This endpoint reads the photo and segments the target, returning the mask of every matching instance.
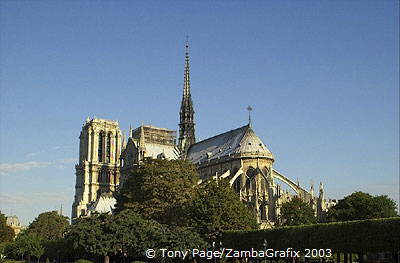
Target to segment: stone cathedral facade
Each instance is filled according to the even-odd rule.
[[[75,195],[72,210],[72,219],[76,218],[82,215],[86,215],[88,211],[95,203],[99,201],[101,196],[105,194],[109,195],[117,189],[120,179],[120,157],[122,145],[122,135],[118,122],[94,118],[90,120],[88,118],[83,126],[79,137],[80,141],[79,154],[79,163],[75,166],[76,170],[76,176]]]
[[[325,199],[323,185],[319,184],[319,191],[316,195],[312,184],[309,191],[273,168],[275,157],[253,130],[251,121],[245,125],[196,143],[195,131],[194,108],[191,94],[188,44],[186,44],[183,93],[180,112],[179,135],[173,130],[143,124],[135,129],[130,129],[127,140],[121,132],[118,122],[101,119],[88,119],[82,128],[80,136],[80,147],[79,162],[76,166],[76,177],[75,196],[72,211],[72,220],[78,217],[88,215],[93,211],[107,212],[112,211],[115,201],[113,194],[135,166],[139,165],[144,158],[187,159],[197,166],[201,180],[199,183],[209,180],[227,179],[238,196],[254,213],[263,228],[272,227],[279,218],[281,205],[296,196],[301,198],[313,207],[318,218],[322,220],[328,207],[334,205],[334,201]]]

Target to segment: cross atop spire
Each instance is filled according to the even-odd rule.
[[[248,112],[249,116],[249,118],[248,116],[249,120],[248,124],[251,128],[251,111],[253,110],[251,106],[249,105],[247,108],[247,109],[249,113]]]

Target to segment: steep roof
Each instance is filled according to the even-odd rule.
[[[250,125],[245,125],[245,126],[229,131],[207,139],[192,145],[189,149],[188,154],[188,159],[196,164],[206,161],[232,155],[244,155],[248,154],[254,156],[264,157],[274,159],[273,155],[267,148],[261,140],[252,129]]]
[[[156,159],[161,157],[168,159],[178,159],[180,155],[177,146],[168,145],[164,145],[155,143],[146,143],[145,146],[145,155],[146,157],[150,157]]]
[[[100,196],[95,202],[91,204],[88,210],[91,212],[95,212],[94,211],[101,213],[112,213],[113,209],[115,208],[116,200],[110,193],[104,193],[100,195]]]

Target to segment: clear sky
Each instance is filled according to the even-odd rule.
[[[385,194],[398,201],[399,196],[399,24],[399,1],[122,1],[4,1],[0,2],[0,201],[0,210],[8,215],[16,214],[25,226],[41,212],[57,209],[63,204],[64,213],[69,216],[73,199],[80,130],[87,116],[117,120],[124,131],[144,123],[173,129],[177,128],[183,81],[185,37],[189,35],[190,46],[192,95],[195,106],[196,136],[201,139],[247,124],[247,106],[252,105],[253,126],[256,132],[276,157],[274,168],[309,189],[311,181],[316,186],[323,181],[327,198],[341,198],[359,189],[375,195]]]

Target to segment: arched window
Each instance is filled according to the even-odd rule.
[[[246,172],[246,181],[245,185],[247,193],[251,195],[253,195],[255,190],[255,179],[256,171],[253,167],[249,167],[247,171]]]
[[[111,133],[109,133],[107,137],[106,148],[106,162],[108,163],[110,162],[111,150]]]
[[[99,162],[103,162],[103,146],[104,136],[103,132],[101,132],[99,133],[98,146],[98,160]]]
[[[251,180],[250,178],[246,178],[246,182],[245,187],[248,194],[252,194],[252,187]]]
[[[235,192],[239,194],[241,189],[241,176],[238,176],[235,180],[233,186]]]

